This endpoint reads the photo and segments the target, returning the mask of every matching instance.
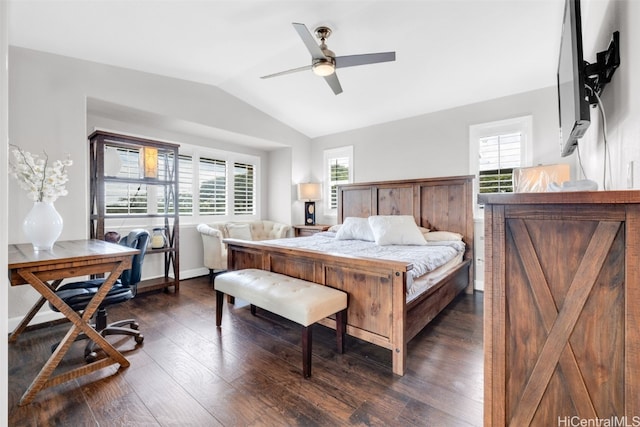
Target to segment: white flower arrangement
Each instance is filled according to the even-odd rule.
[[[19,183],[22,188],[27,191],[29,197],[35,202],[54,202],[58,197],[68,195],[65,185],[69,179],[65,168],[72,165],[72,161],[69,158],[63,161],[57,160],[50,165],[48,155],[43,150],[44,159],[23,150],[19,147],[12,145],[12,150],[15,160],[9,164],[9,172]]]

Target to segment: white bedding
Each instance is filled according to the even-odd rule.
[[[358,240],[336,240],[334,232],[324,232],[306,237],[291,238],[263,241],[267,243],[286,247],[316,250],[324,252],[345,255],[401,261],[413,264],[413,269],[408,272],[414,280],[445,265],[450,261],[457,258],[461,260],[465,250],[465,244],[461,241],[446,241],[430,242],[426,245],[421,246],[415,245],[394,245],[380,246],[373,242]],[[408,290],[407,294],[414,296],[414,292]]]
[[[459,253],[458,255],[444,264],[432,271],[415,279],[407,289],[406,294],[406,302],[408,303],[412,301],[429,289],[443,278],[459,264],[463,261],[464,253]]]

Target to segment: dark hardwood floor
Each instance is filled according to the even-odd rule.
[[[312,378],[304,380],[301,374],[300,325],[260,310],[254,318],[247,307],[225,305],[221,331],[215,327],[215,297],[206,277],[181,281],[180,294],[162,293],[147,294],[109,310],[110,321],[135,316],[146,339],[137,348],[132,338],[109,337],[132,363],[128,369],[106,368],[90,375],[40,392],[32,404],[22,407],[17,406],[19,399],[50,354],[50,345],[61,339],[69,327],[68,323],[28,331],[15,343],[9,345],[9,426],[166,425],[195,426],[268,425],[378,425],[455,426],[482,425],[483,371],[482,336],[482,293],[460,296],[409,344],[408,370],[404,377],[394,376],[391,371],[391,352],[351,337],[347,337],[346,354],[335,353],[335,332],[322,326],[314,326]],[[83,364],[83,342],[77,342],[58,369],[67,369]]]

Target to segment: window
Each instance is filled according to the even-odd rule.
[[[109,181],[105,183],[105,203],[107,215],[114,215],[127,214],[131,215],[147,213],[147,185]],[[121,166],[117,174],[117,178],[131,178],[138,179],[140,174],[139,150],[108,146],[111,149],[116,149],[120,158]]]
[[[478,175],[479,193],[490,193],[513,192],[513,169],[521,166],[521,156],[522,132],[498,135],[480,138],[479,143]]]
[[[195,221],[207,221],[200,216],[258,215],[258,188],[256,177],[260,158],[253,156],[194,147],[182,144],[180,148],[181,152],[178,159],[178,208],[181,217],[191,217]],[[174,196],[172,187],[142,183],[125,183],[128,178],[139,179],[141,171],[139,150],[112,146],[108,147],[117,151],[121,164],[117,178],[123,178],[122,182],[109,181],[105,183],[106,215],[126,215],[164,213],[166,205],[168,214],[173,212],[173,204],[165,202]],[[173,157],[169,156],[158,156],[158,179],[162,180],[171,175],[173,164]]]
[[[258,215],[258,186],[256,175],[259,168],[260,159],[254,156],[197,147],[182,144],[180,148],[179,181],[180,192],[179,203],[181,217],[191,217],[187,221],[201,222],[213,220],[221,221],[234,216],[251,216]]]
[[[326,207],[329,215],[333,215],[337,214],[337,191],[338,185],[345,184],[353,182],[353,147],[349,146],[335,149],[326,150],[324,154],[325,174],[326,189],[325,198],[327,201]]]
[[[191,156],[183,155],[179,155],[179,175],[178,179],[179,183],[179,190],[178,203],[180,215],[193,215],[193,187],[192,183],[193,169],[193,161]]]
[[[349,182],[349,157],[337,157],[331,159],[329,165],[329,173],[330,195],[329,199],[330,209],[337,209],[337,187],[341,184],[345,184]]]
[[[199,200],[199,211],[200,215],[226,215],[227,211],[226,176],[227,172],[226,161],[202,157],[199,160],[199,184],[198,188]]]
[[[518,118],[476,125],[470,126],[470,173],[476,175],[474,203],[476,214],[481,214],[482,206],[477,206],[477,193],[490,193],[513,192],[513,168],[531,166],[531,133],[532,125],[531,115]]]
[[[174,193],[174,189],[170,186],[166,186],[153,186],[153,190],[149,190],[149,203],[151,203],[154,197],[156,200],[156,212],[161,213],[173,213],[175,204]],[[163,180],[167,180],[174,175],[174,160],[173,153],[165,152],[158,156],[158,179]]]
[[[173,213],[173,204],[165,202],[173,196],[172,189],[164,185],[158,186],[152,184],[106,181],[105,186],[105,197],[106,215],[130,215],[156,213]],[[114,150],[119,155],[120,165],[116,177],[125,180],[129,179],[139,179],[142,172],[140,164],[140,150],[117,146],[105,145],[105,150]],[[165,180],[172,175],[174,162],[173,153],[164,152],[158,155],[158,180]]]
[[[242,163],[234,163],[234,215],[255,215],[254,200],[254,165]]]

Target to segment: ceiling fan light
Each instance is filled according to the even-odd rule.
[[[317,75],[323,77],[331,75],[335,72],[335,64],[330,61],[326,60],[322,60],[313,64],[312,71]]]

